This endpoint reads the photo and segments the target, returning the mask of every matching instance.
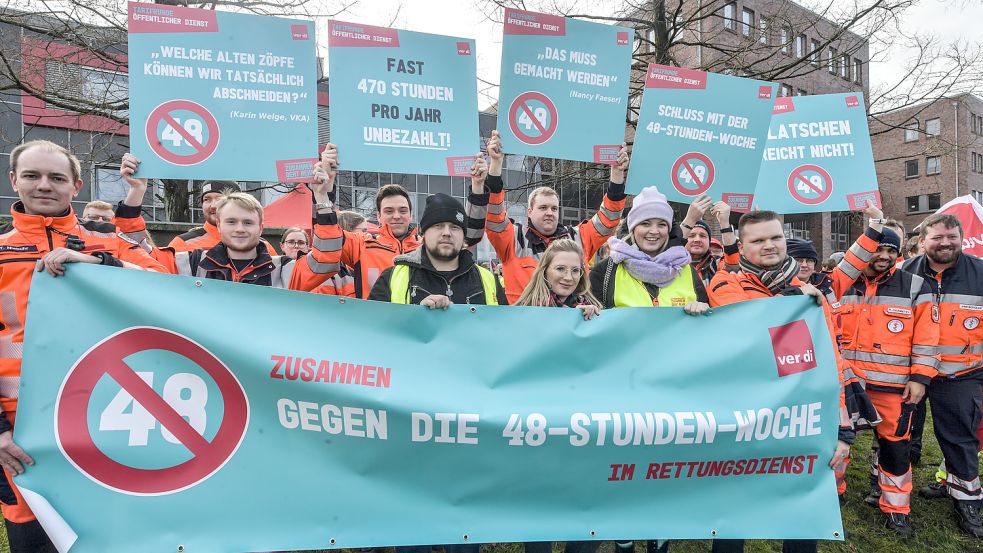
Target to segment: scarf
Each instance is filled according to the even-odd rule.
[[[789,286],[792,281],[797,275],[799,271],[799,264],[793,257],[787,256],[780,265],[775,268],[767,269],[754,264],[741,255],[739,263],[741,270],[757,277],[765,287],[767,287],[772,294],[776,295]]]
[[[682,270],[691,260],[690,254],[681,246],[673,246],[665,250],[653,258],[643,252],[637,248],[618,238],[613,237],[608,240],[612,262],[616,264],[623,264],[631,276],[643,282],[654,285],[660,288],[667,286],[681,274]]]

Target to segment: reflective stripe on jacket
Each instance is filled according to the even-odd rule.
[[[932,306],[931,290],[923,278],[892,267],[875,278],[868,278],[863,271],[868,265],[883,237],[882,232],[868,228],[849,249],[831,275],[836,296],[840,304],[840,323],[842,330],[841,353],[858,375],[866,381],[867,385],[880,390],[901,393],[909,379],[928,385],[937,374],[939,366],[937,351],[939,339],[939,325],[931,318]]]

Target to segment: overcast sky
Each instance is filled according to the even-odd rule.
[[[375,25],[390,25],[408,30],[473,38],[477,41],[478,78],[496,85],[499,81],[502,30],[500,25],[487,21],[473,0],[363,0],[339,19]],[[950,41],[956,39],[978,44],[983,42],[983,0],[920,0],[916,6],[908,10],[902,24],[908,32],[916,31],[935,34],[942,40]],[[903,49],[895,49],[889,57],[890,61],[873,61],[869,73],[873,90],[881,83],[893,82],[902,74],[903,60],[910,58]],[[479,81],[479,104],[483,108],[497,100],[497,87]],[[612,0],[590,0],[591,7],[618,4]],[[855,4],[853,0],[834,0],[847,9]],[[802,0],[803,5],[824,4],[824,0]],[[590,13],[601,13],[599,8],[592,8]],[[567,0],[567,5],[577,0]]]

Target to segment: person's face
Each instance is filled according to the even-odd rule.
[[[747,224],[741,233],[742,253],[747,260],[756,265],[766,268],[776,267],[783,262],[787,254],[787,246],[781,221],[776,220]]]
[[[423,237],[427,252],[433,259],[441,261],[450,261],[457,258],[463,248],[464,240],[464,229],[454,224],[445,222],[432,225],[424,232]]]
[[[218,219],[218,228],[222,242],[230,251],[245,252],[253,250],[257,247],[262,231],[262,224],[259,214],[253,211],[245,209],[232,203],[227,203],[217,215]]]
[[[18,194],[26,213],[50,217],[57,216],[68,210],[71,204],[71,199],[77,195],[83,184],[81,179],[73,180],[71,166],[67,157],[60,153],[52,152],[40,147],[32,147],[22,152],[18,160],[16,173],[11,170],[9,177],[13,190]]]
[[[574,293],[582,276],[583,269],[580,257],[575,252],[559,252],[552,259],[544,274],[547,283],[551,291],[558,296],[563,298],[568,297]]]
[[[698,227],[694,227],[689,233],[687,237],[686,249],[691,255],[692,259],[698,259],[703,257],[708,251],[710,238],[705,229]]]
[[[393,235],[398,237],[405,236],[408,231],[411,220],[410,204],[405,197],[398,195],[392,195],[381,200],[379,218],[381,224],[388,225]]]
[[[644,220],[634,227],[632,231],[632,236],[635,244],[640,251],[650,256],[654,256],[661,252],[667,241],[669,232],[669,224],[664,220],[652,218]]]
[[[364,233],[368,233],[368,222],[367,220],[363,220],[360,224],[356,225],[353,229],[353,232]]]
[[[816,260],[809,258],[796,258],[796,260],[799,264],[799,269],[798,278],[805,282],[815,273],[816,267]]]
[[[114,213],[112,209],[90,207],[86,207],[83,212],[82,219],[84,221],[95,221],[105,223],[111,223],[114,217]]]
[[[709,247],[709,248],[711,255],[718,257],[722,257],[724,252],[722,247],[712,244]]]
[[[920,239],[919,243],[922,250],[929,259],[934,262],[940,264],[947,264],[953,262],[961,252],[962,244],[962,236],[959,228],[946,228],[945,224],[939,223],[927,228],[927,232],[924,238]]]
[[[283,252],[292,259],[296,259],[299,253],[307,254],[309,250],[306,233],[295,231],[287,235],[281,244]]]
[[[218,192],[210,192],[202,195],[202,202],[201,206],[206,222],[216,226],[218,225],[219,219],[216,207],[218,201],[222,196],[222,194]]]
[[[533,205],[527,209],[527,214],[530,221],[537,230],[547,236],[551,235],[557,230],[559,215],[559,198],[553,195],[539,194],[534,199]]]
[[[886,247],[879,247],[870,260],[868,266],[876,274],[880,274],[895,266],[898,256],[898,252],[894,248]]]

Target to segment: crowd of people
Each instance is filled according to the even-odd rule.
[[[332,198],[341,152],[328,144],[315,167],[311,233],[298,227],[285,230],[280,241],[281,255],[263,239],[263,206],[231,181],[205,181],[200,194],[205,224],[158,247],[149,236],[141,209],[148,182],[135,176],[140,160],[126,153],[119,171],[129,186],[127,197],[116,206],[92,201],[78,218],[70,205],[83,186],[79,161],[64,146],[37,140],[18,145],[10,155],[10,182],[20,199],[12,208],[12,223],[0,232],[0,407],[0,462],[8,479],[0,493],[9,541],[13,552],[55,551],[12,480],[34,461],[14,441],[25,315],[33,272],[62,276],[70,263],[89,263],[442,309],[454,304],[517,305],[578,309],[588,321],[602,316],[606,308],[679,306],[689,316],[709,315],[714,307],[777,296],[808,295],[823,308],[834,344],[842,389],[839,439],[829,464],[836,474],[839,494],[845,493],[850,447],[858,431],[872,428],[877,440],[867,501],[882,510],[886,526],[901,536],[913,535],[910,513],[913,463],[919,463],[927,400],[932,408],[934,430],[945,458],[936,484],[920,491],[926,498],[951,498],[959,526],[973,537],[981,538],[979,460],[983,364],[983,260],[963,253],[961,221],[944,213],[928,217],[910,240],[903,226],[868,203],[866,230],[846,252],[823,262],[810,241],[786,239],[780,214],[756,209],[741,216],[734,229],[728,204],[702,196],[694,200],[680,222],[656,185],[641,190],[625,214],[628,149],[622,146],[597,214],[575,227],[561,225],[558,193],[547,186],[530,191],[525,225],[506,216],[502,143],[494,132],[484,154],[476,154],[466,205],[443,193],[428,197],[418,224],[413,224],[411,195],[399,185],[382,186],[376,198],[379,230],[369,234],[364,216],[337,210]],[[471,247],[487,237],[500,263],[500,276],[476,262]],[[816,540],[788,540],[784,551],[817,551]],[[743,551],[742,540],[713,540],[714,552]],[[598,542],[570,542],[569,553],[592,553]],[[530,553],[549,552],[551,543],[524,544]],[[668,551],[668,541],[652,540],[648,551]],[[453,546],[462,553],[477,553],[477,544]],[[618,550],[633,550],[634,543],[620,540]],[[399,548],[401,553],[430,551],[426,548]]]

